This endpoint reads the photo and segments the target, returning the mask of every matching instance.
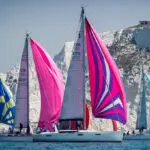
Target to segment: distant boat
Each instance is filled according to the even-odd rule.
[[[142,133],[142,130],[147,129],[147,117],[146,102],[146,88],[145,79],[146,81],[145,74],[143,68],[143,64],[142,66],[141,75],[141,79],[140,94],[140,102],[137,115],[136,128],[137,130],[141,130]]]
[[[146,104],[147,102],[146,97],[147,93],[146,80],[150,81],[149,75],[144,73],[144,71],[143,64],[143,58],[141,58],[142,63],[141,61],[140,63],[141,63],[140,73],[141,71],[141,78],[140,89],[139,87],[140,91],[140,101],[137,113],[136,126],[135,130],[138,130],[138,133],[135,132],[133,135],[131,132],[131,134],[124,136],[124,140],[150,140],[150,134],[144,131],[145,130],[147,130],[147,111]]]
[[[127,116],[126,103],[125,95],[122,83],[120,77],[118,69],[115,63],[106,47],[92,26],[89,22],[84,16],[84,9],[82,8],[80,19],[81,26],[78,34],[77,41],[75,42],[70,65],[65,89],[64,98],[60,119],[62,121],[68,121],[73,120],[80,121],[84,121],[84,130],[75,131],[73,130],[68,130],[58,133],[47,133],[40,135],[35,135],[33,140],[40,142],[58,141],[73,142],[92,142],[105,141],[118,142],[122,141],[123,137],[123,133],[121,131],[99,132],[93,132],[86,130],[86,108],[85,102],[86,104],[85,95],[85,54],[87,49],[89,77],[90,83],[90,90],[91,98],[92,112],[95,118],[102,118],[114,120],[114,127],[116,124],[115,120],[125,124],[127,120]]]

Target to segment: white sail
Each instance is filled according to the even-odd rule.
[[[146,110],[147,112],[146,107],[146,92],[145,79],[145,75],[143,69],[143,65],[142,67],[142,71],[141,84],[140,91],[141,89],[140,96],[140,103],[139,107],[140,106],[138,111],[136,125],[136,129],[147,129],[147,114]]]
[[[73,51],[72,55],[72,58],[68,72],[68,75],[65,89],[63,106],[62,109],[60,120],[71,120],[82,119],[83,121],[84,115],[83,105],[84,103],[84,68],[84,43],[84,22],[82,18],[80,29],[76,43],[75,42]]]
[[[23,126],[23,127],[27,127],[27,126],[29,122],[29,94],[28,77],[28,73],[29,75],[28,68],[28,37],[27,35],[25,42],[24,48],[21,61],[20,70],[19,74],[18,85],[16,97],[16,111],[15,122],[15,126],[16,128],[20,126],[20,122]]]

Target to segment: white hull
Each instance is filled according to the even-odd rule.
[[[134,135],[127,135],[123,137],[123,140],[150,140],[150,134],[138,134]]]
[[[49,133],[36,135],[33,137],[33,141],[36,142],[121,142],[123,139],[123,134],[120,132],[92,132],[78,131],[80,132],[68,133]]]
[[[17,136],[13,135],[15,136],[1,135],[0,138],[0,142],[33,142],[33,136]]]

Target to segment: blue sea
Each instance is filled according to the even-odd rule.
[[[130,140],[126,140],[120,143],[108,143],[104,142],[86,143],[70,143],[63,142],[65,143],[60,142],[44,143],[24,143],[18,142],[20,143],[8,142],[0,142],[0,150],[81,150],[79,149],[86,150],[122,150],[150,150],[150,140]]]

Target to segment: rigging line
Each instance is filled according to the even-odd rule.
[[[85,45],[86,47],[85,42],[85,16],[84,7],[80,7],[82,8],[81,16],[82,14],[81,18],[82,16],[82,30],[84,30],[80,32],[83,32],[83,39],[82,37],[83,43],[83,81],[84,79],[83,83],[84,81],[83,90],[83,106],[84,120],[84,130],[86,130],[86,99],[85,86],[86,82],[85,75],[86,70],[85,57],[86,49]]]
[[[28,94],[27,101],[27,118],[28,116],[27,123],[27,127],[29,124],[29,45],[28,47],[29,43],[29,35],[27,32],[26,34],[27,46],[26,44],[27,48],[26,46],[27,50],[27,96]]]

